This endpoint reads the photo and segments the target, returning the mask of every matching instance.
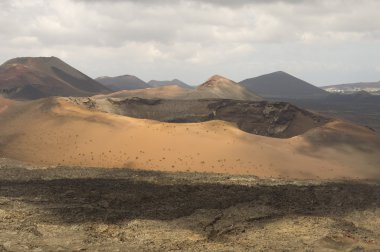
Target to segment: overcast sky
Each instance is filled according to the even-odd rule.
[[[160,80],[178,78],[190,84],[199,84],[213,74],[220,74],[236,81],[275,71],[282,70],[317,85],[362,81],[380,81],[380,0],[289,0],[285,1],[267,0],[116,0],[0,0],[0,61],[20,56],[57,56],[92,77],[131,74],[135,75],[146,81],[153,79]]]

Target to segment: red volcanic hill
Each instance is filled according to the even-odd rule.
[[[22,99],[36,99],[51,96],[87,96],[96,94],[109,92],[109,89],[91,78],[72,67],[58,58],[54,57],[23,57],[9,60],[0,66],[0,93],[9,98]]]

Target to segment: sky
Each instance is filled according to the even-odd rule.
[[[363,81],[380,81],[380,1],[374,0],[175,0],[0,0],[0,61],[3,62],[11,58],[25,56],[56,56],[92,77],[121,75],[128,74],[135,75],[145,81],[154,80],[168,80],[176,78],[193,85],[199,84],[216,73],[237,81],[280,70],[285,71],[318,86],[333,84]]]

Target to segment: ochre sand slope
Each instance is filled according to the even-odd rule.
[[[8,99],[4,98],[0,96],[0,114],[4,112],[8,109],[9,105],[12,104],[12,101]]]
[[[165,123],[122,116],[89,110],[77,106],[61,98],[50,98],[29,102],[10,102],[6,100],[0,100],[0,109],[7,102],[7,109],[0,114],[0,156],[38,164],[91,166],[100,167],[124,167],[153,170],[174,171],[219,172],[235,174],[250,174],[260,176],[269,176],[299,178],[343,178],[380,179],[380,135],[365,128],[340,121],[333,121],[322,127],[315,128],[302,135],[287,139],[268,138],[243,132],[232,124],[221,121],[212,121],[201,123]]]

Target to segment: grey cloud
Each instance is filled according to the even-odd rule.
[[[253,4],[265,4],[280,3],[278,2],[284,3],[295,4],[305,2],[314,2],[314,0],[164,0],[160,1],[152,0],[71,0],[74,1],[78,1],[91,3],[98,2],[110,2],[108,3],[117,2],[130,2],[146,4],[153,4],[172,3],[170,4],[181,2],[192,2],[205,3],[217,5],[233,6],[237,6]]]
[[[0,2],[0,38],[2,42],[0,46],[0,61],[11,57],[29,55],[55,55],[63,58],[94,77],[100,75],[135,74],[144,79],[168,79],[177,77],[194,84],[199,83],[213,73],[225,74],[237,80],[272,71],[281,70],[288,71],[315,83],[341,79],[345,81],[343,76],[355,77],[359,79],[375,78],[379,74],[378,67],[380,32],[380,17],[377,12],[380,7],[380,2],[375,0],[356,1],[352,0],[287,1],[267,0],[238,0],[234,1],[218,0],[166,0],[162,1],[144,0],[4,0]]]

